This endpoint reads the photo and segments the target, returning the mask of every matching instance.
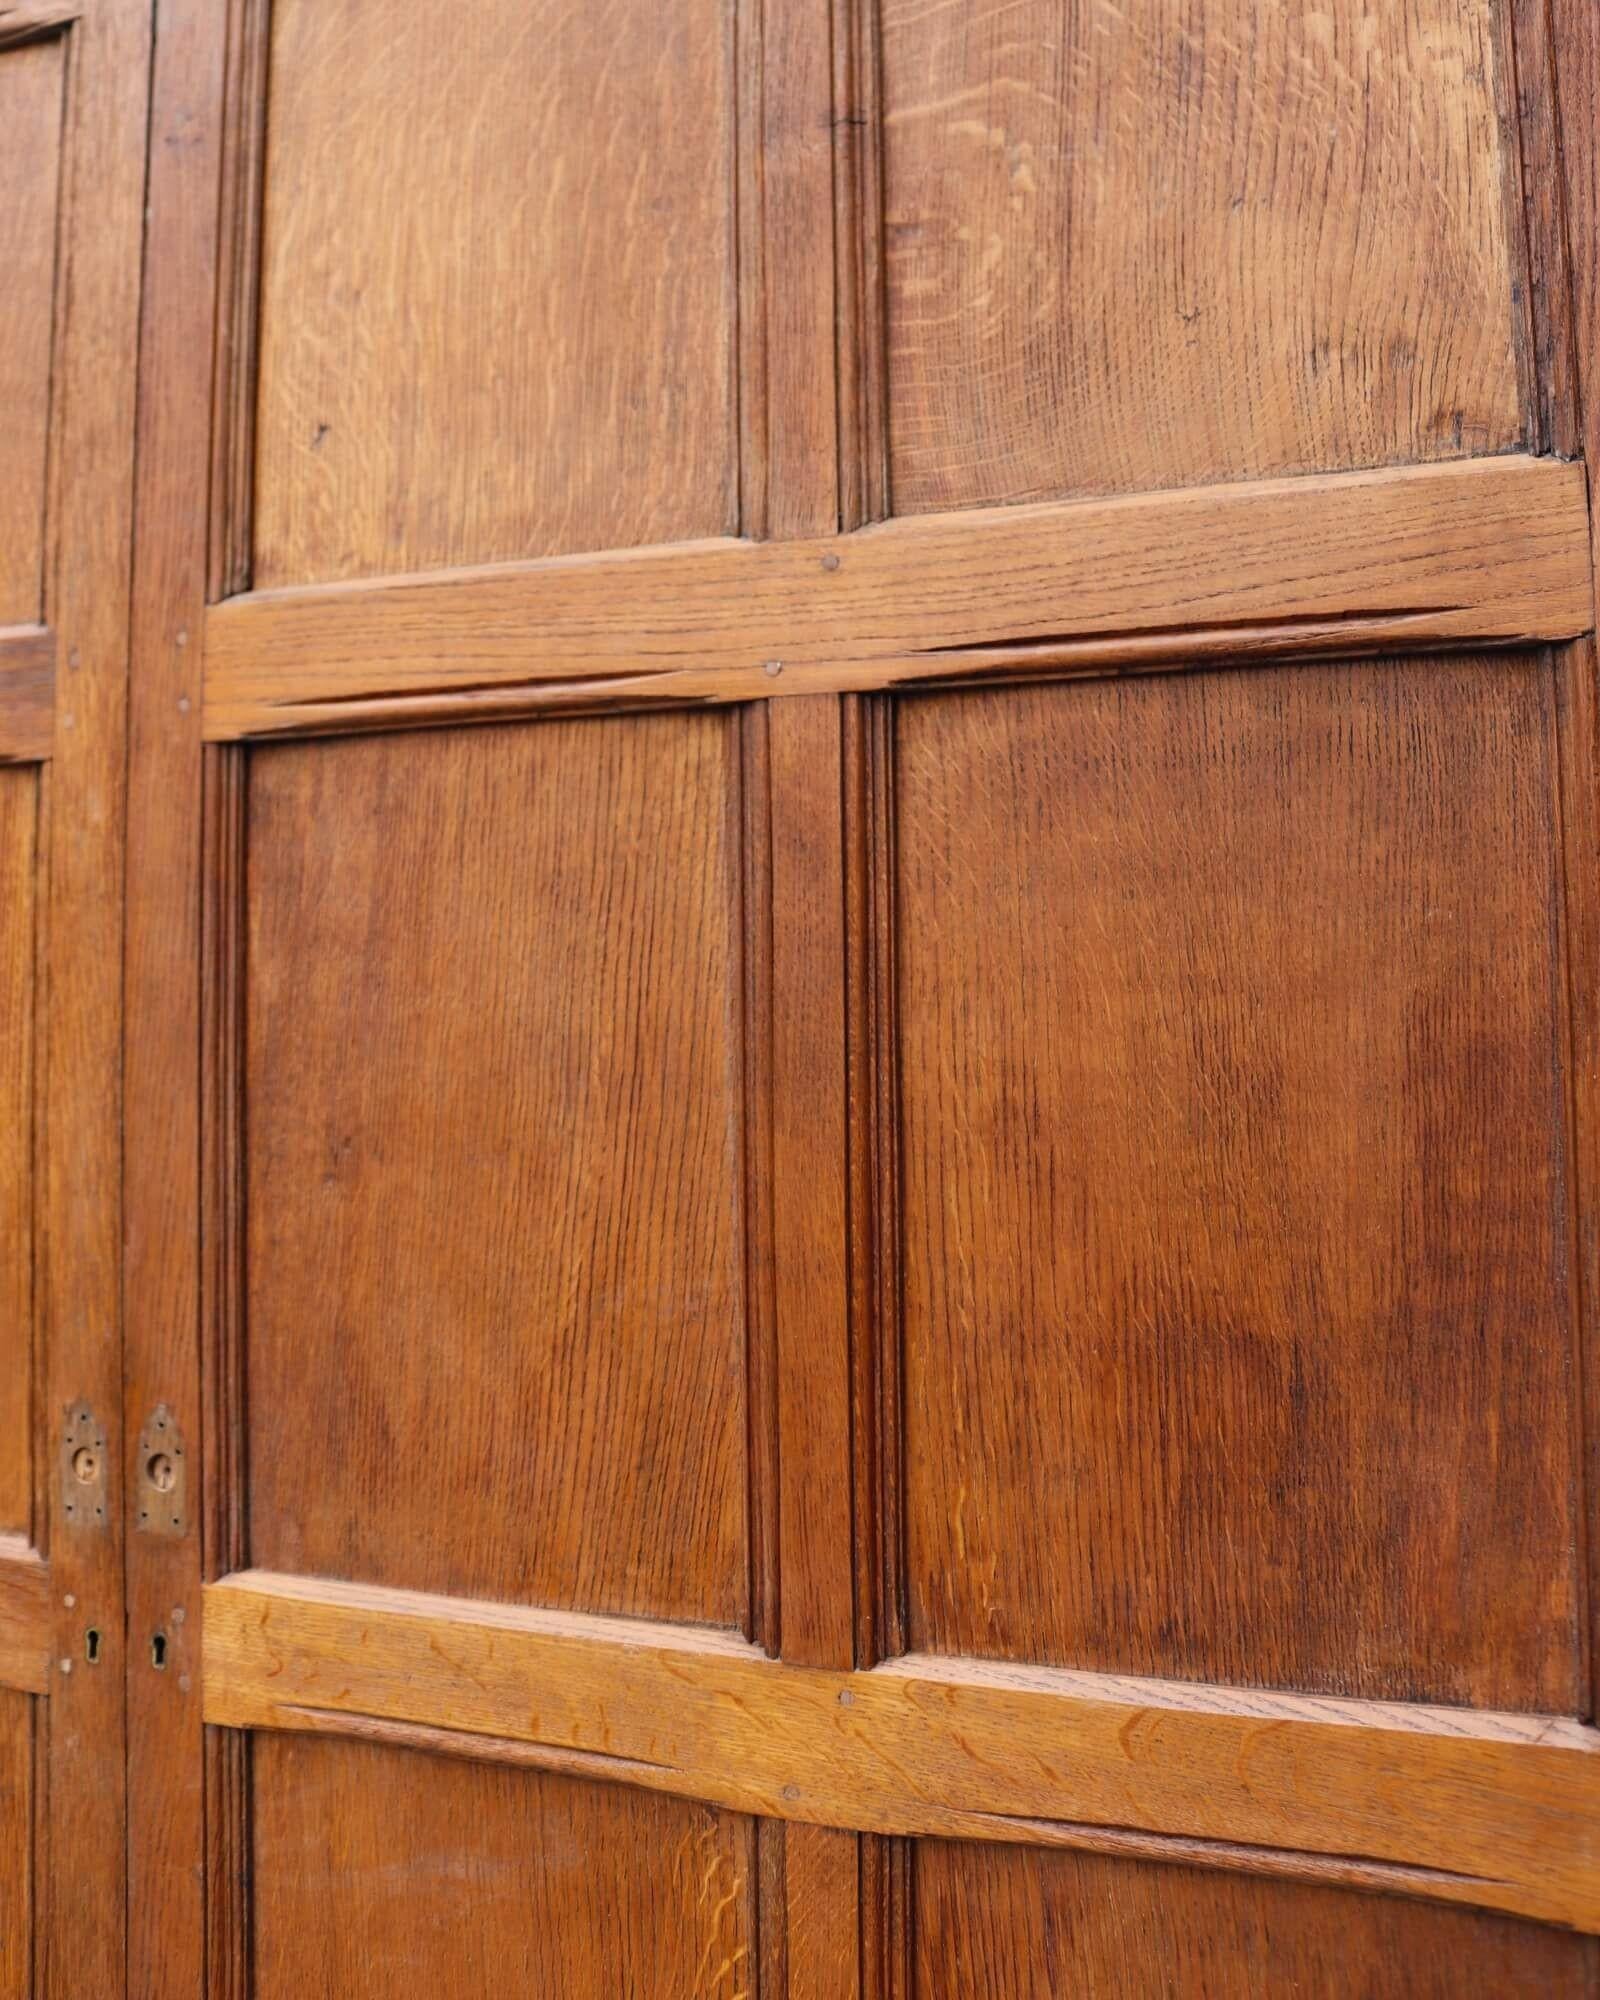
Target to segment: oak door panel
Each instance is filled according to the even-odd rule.
[[[1542,1995],[1543,2000],[1588,2000],[1595,1963],[1593,1941],[1488,1914],[1446,1909],[1387,1895],[1363,1894],[1174,1865],[1016,1847],[922,1841],[913,1847],[914,2000],[1049,2000],[1069,1993],[1079,2000],[1140,2000],[1181,1994],[1235,2000],[1268,1994],[1294,1994],[1298,2000],[1375,2000],[1402,1992],[1422,2000],[1499,2000],[1510,1994]]]
[[[35,959],[38,774],[36,767],[0,768],[0,1440],[0,1531],[27,1532],[32,1525],[33,1327],[33,1144]]]
[[[0,1688],[0,2000],[28,2000],[33,1990],[33,1851],[34,1829],[33,1776],[33,1700],[27,1696]]]
[[[474,0],[448,18],[368,0],[276,0],[272,9],[263,220],[254,578],[262,586],[715,535],[735,526],[738,485],[732,357],[733,131],[730,0],[672,0],[645,24],[628,0],[573,6],[565,0]]]
[[[1580,1710],[1559,851],[1551,669],[1540,658],[1503,657],[1224,672],[902,700],[895,709],[909,1645],[1177,1678],[1567,1713]]]
[[[1315,9],[1274,0],[1023,0],[932,7],[923,0],[882,0],[889,491],[895,513],[1503,451],[1522,435],[1489,0],[1338,0]]]
[[[432,1757],[365,1744],[265,1735],[252,1741],[255,2000],[296,2000],[308,1993],[344,2000],[389,1993],[627,1995],[646,2000],[740,2000],[751,1991],[754,1888],[751,1821],[629,1788]]]
[[[35,622],[42,610],[47,448],[50,408],[65,41],[57,37],[0,52],[0,185],[6,192],[0,211],[0,405],[6,416],[0,427],[0,626]]]
[[[737,720],[726,715],[674,715],[377,738],[255,752],[248,776],[247,1354],[252,1557],[274,1567],[474,1596],[739,1625],[747,1614]]]

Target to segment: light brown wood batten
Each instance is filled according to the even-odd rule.
[[[892,1834],[942,1835],[1093,1848],[1133,1835],[1178,1841],[1223,1864],[1293,1874],[1320,1856],[1353,1878],[1600,1932],[1600,1733],[1561,1719],[1298,1696],[916,1656],[855,1673],[773,1662],[739,1637],[695,1627],[582,1617],[250,1570],[205,1590],[205,1719],[225,1726],[362,1734],[483,1756],[607,1778],[777,1818]]]
[[[0,1687],[35,1694],[49,1693],[50,1609],[47,1564],[22,1536],[0,1534]]]
[[[894,521],[849,535],[766,543],[725,540],[242,596],[206,614],[205,733],[210,740],[457,719],[555,706],[604,707],[877,689],[914,683],[1171,665],[1220,654],[1275,658],[1571,638],[1593,628],[1593,599],[1584,468],[1560,460],[1512,457]]]

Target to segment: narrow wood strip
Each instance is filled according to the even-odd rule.
[[[43,626],[0,628],[0,763],[44,761],[51,755],[54,719],[55,641],[53,633]]]
[[[851,1457],[851,1375],[847,1270],[844,936],[845,914],[840,714],[836,701],[822,698],[784,704],[769,716],[773,912],[772,1021],[773,1238],[777,1351],[781,1651],[785,1661],[847,1669],[854,1660]]]
[[[0,1534],[0,1687],[32,1694],[46,1694],[50,1691],[49,1670],[51,1631],[51,1614],[48,1565],[22,1536]]]
[[[792,1821],[873,1832],[1066,1844],[1086,1829],[1332,1858],[1341,1867],[1402,1869],[1415,1893],[1600,1931],[1600,1734],[1572,1721],[1297,1696],[912,1656],[863,1672],[772,1662],[736,1635],[636,1621],[589,1618],[258,1572],[241,1572],[206,1589],[204,1658],[206,1719],[242,1728],[367,1728],[369,1718],[531,1745],[649,1787]]]
[[[396,701],[430,704],[422,720],[514,687],[523,708],[545,687],[564,705],[747,699],[782,693],[866,690],[958,675],[1089,670],[1183,662],[1199,651],[1283,655],[1571,638],[1593,628],[1586,480],[1581,465],[1511,456],[1431,466],[896,520],[849,535],[763,543],[729,540],[240,596],[206,614],[205,730],[210,739],[392,723]]]
[[[789,1826],[786,1835],[786,1940],[787,2000],[855,2000],[861,1987],[858,1841],[853,1832],[802,1823]]]

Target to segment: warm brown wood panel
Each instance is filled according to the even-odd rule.
[[[250,1531],[255,1560],[280,1567],[547,1604],[741,1624],[747,1612],[737,718],[672,715],[272,748],[253,755],[248,806],[247,1335]]]
[[[37,827],[40,778],[35,770],[0,768],[0,1531],[29,1529],[33,1516],[32,1479],[34,1216],[33,1118],[35,1049]]]
[[[0,2000],[30,2000],[33,1993],[33,1857],[34,1815],[33,1782],[33,1707],[28,1697],[0,1690]]]
[[[913,2000],[1052,2000],[1061,1995],[1115,1995],[1120,2000],[1156,2000],[1178,1994],[1233,2000],[1292,1993],[1299,2000],[1341,2000],[1403,1993],[1418,2000],[1505,2000],[1508,1995],[1538,1995],[1543,2000],[1590,2000],[1595,1959],[1593,1942],[1497,1916],[1431,1907],[1409,1900],[1088,1855],[1052,1854],[1022,1847],[930,1842],[914,1849]]]
[[[1572,1713],[1580,1712],[1559,813],[1550,667],[1524,657],[1228,673],[912,699],[897,706],[898,995],[903,1106],[905,1455],[909,1643],[916,1648],[1184,1678]]]
[[[245,597],[220,605],[206,617],[205,730],[211,739],[488,715],[547,702],[592,707],[673,699],[726,701],[944,680],[1177,664],[1218,657],[1320,654],[1577,635],[1595,622],[1583,468],[1550,460],[1510,459],[898,522],[849,536],[764,544],[736,541]]]
[[[42,614],[47,441],[50,409],[65,42],[58,37],[0,52],[0,246],[0,408],[5,414],[0,427],[0,625],[30,622]]]
[[[255,2000],[365,2000],[380,1994],[628,1995],[633,2000],[743,2000],[751,1992],[754,1918],[750,1827],[734,1817],[650,1793],[355,1744],[263,1736],[252,1745]]]
[[[853,1673],[773,1661],[735,1634],[660,1622],[595,1618],[246,1571],[205,1591],[205,1718],[234,1728],[329,1732],[607,1779],[781,1819],[880,1833],[952,1835],[1102,1851],[1166,1852],[1221,1868],[1384,1886],[1600,1930],[1600,1736],[1575,1721],[1277,1694],[912,1655]]]
[[[738,478],[732,363],[732,7],[727,0],[678,0],[645,23],[628,0],[529,6],[526,0],[476,0],[448,18],[375,0],[274,0],[268,98],[255,503],[255,581],[272,585],[726,533],[736,525]]]
[[[1489,0],[1342,0],[1312,9],[1275,0],[1171,0],[1155,7],[1099,0],[974,0],[969,6],[882,0],[890,504],[899,513],[1507,450],[1522,436]]]
[[[50,1639],[50,1608],[47,1567],[37,1552],[22,1535],[0,1534],[0,1687],[41,1694],[48,1690],[48,1654]]]

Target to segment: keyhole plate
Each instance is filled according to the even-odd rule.
[[[167,1537],[182,1537],[189,1523],[185,1444],[171,1409],[162,1403],[151,1412],[139,1439],[136,1526],[140,1531]]]

